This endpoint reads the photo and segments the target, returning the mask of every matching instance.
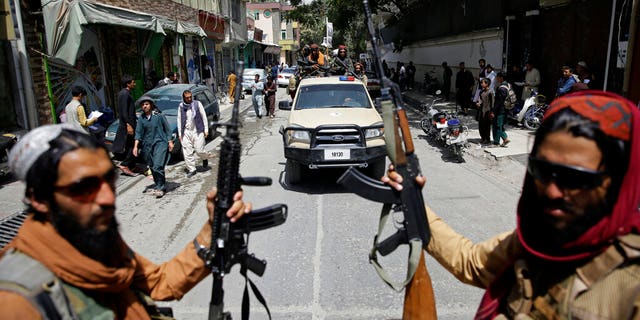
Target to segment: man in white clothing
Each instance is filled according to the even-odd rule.
[[[211,154],[204,150],[205,140],[209,133],[206,113],[202,104],[197,100],[193,100],[193,96],[191,90],[185,90],[182,95],[183,101],[179,106],[177,117],[178,136],[181,142],[183,155],[187,171],[187,177],[190,178],[196,174],[196,157],[203,159],[203,168],[208,168],[208,159],[211,158]]]
[[[540,78],[540,74],[538,70],[534,66],[530,60],[525,64],[526,70],[523,92],[521,97],[523,101],[530,97],[532,91],[538,92],[538,87],[541,81]]]

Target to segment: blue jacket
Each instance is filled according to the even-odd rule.
[[[572,75],[567,78],[561,77],[558,81],[558,86],[556,96],[561,96],[568,93],[572,90],[573,85],[577,82],[574,76]]]

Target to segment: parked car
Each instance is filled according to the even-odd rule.
[[[242,76],[242,86],[243,92],[251,92],[251,84],[254,83],[255,79],[255,75],[258,74],[260,75],[259,81],[266,83],[266,79],[268,75],[266,71],[264,69],[254,68],[250,68],[248,69],[244,69]]]
[[[202,103],[207,115],[207,120],[209,124],[209,138],[213,138],[216,129],[215,122],[219,120],[220,114],[218,102],[213,93],[206,85],[182,84],[172,84],[150,90],[144,94],[154,99],[157,108],[164,114],[173,132],[172,139],[174,142],[174,148],[171,152],[172,156],[182,156],[181,144],[178,138],[177,123],[177,115],[179,103],[182,102],[182,94],[186,89],[191,91],[194,99]],[[113,143],[120,122],[116,120],[109,127],[105,135],[105,139],[107,143]],[[142,115],[139,98],[135,103],[137,116]]]
[[[288,184],[295,184],[303,179],[305,171],[326,168],[343,168],[354,167],[367,170],[370,176],[380,178],[386,170],[386,149],[383,134],[383,122],[372,101],[363,83],[351,76],[334,76],[306,78],[301,80],[294,102],[280,101],[279,109],[291,110],[287,123],[279,131],[283,138],[284,154],[286,159],[285,180]]]
[[[285,68],[278,74],[277,81],[278,86],[285,87],[287,87],[289,83],[289,77],[294,76],[295,70],[296,69],[290,68]]]

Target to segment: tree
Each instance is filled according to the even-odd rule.
[[[364,52],[366,48],[366,42],[370,37],[364,36],[368,33],[362,0],[315,0],[307,4],[302,4],[302,0],[291,0],[290,4],[297,8],[288,12],[286,18],[297,21],[302,25],[301,32],[303,39],[320,43],[325,34],[325,15],[334,26],[333,42],[335,48],[339,42],[345,44],[352,53]],[[406,29],[402,22],[418,8],[424,5],[415,0],[370,0],[370,6],[373,12],[379,14],[384,13],[388,17],[385,22],[386,27],[398,26],[402,30]],[[401,48],[406,41],[405,32],[400,32],[401,37],[393,40],[397,48]]]

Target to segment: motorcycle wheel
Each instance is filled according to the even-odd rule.
[[[536,113],[530,116],[528,115],[525,116],[523,123],[526,128],[530,130],[537,130],[540,126],[542,118],[541,114]]]
[[[424,134],[430,135],[429,128],[431,124],[431,123],[430,119],[426,118],[425,118],[420,121],[420,123],[421,129],[426,133]]]

